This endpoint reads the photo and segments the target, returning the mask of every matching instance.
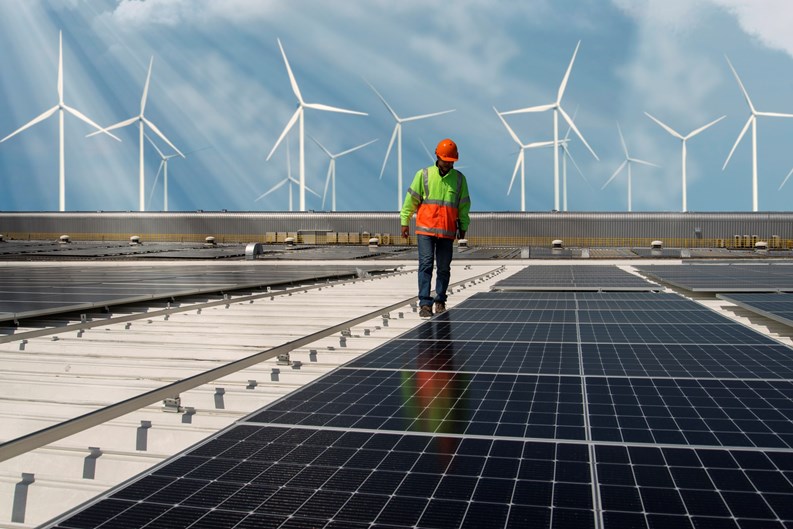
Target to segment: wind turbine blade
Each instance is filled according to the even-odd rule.
[[[693,131],[686,136],[686,140],[698,134],[708,128],[717,123],[726,117],[727,116],[721,116],[721,117]]]
[[[326,198],[329,186],[329,185],[331,178],[332,166],[329,162],[328,170],[327,171],[326,178],[323,195],[322,196],[322,200],[321,207],[324,211]]]
[[[101,133],[104,131],[108,131],[113,130],[127,126],[137,122],[140,118],[137,116],[115,124],[105,128],[101,130],[98,130],[87,135],[86,137],[91,137]]]
[[[632,158],[628,158],[628,161],[631,162],[649,166],[656,167],[660,167],[659,165],[646,161],[638,159]]]
[[[748,129],[750,125],[755,118],[754,114],[750,116],[739,134],[723,165],[722,170],[724,171],[730,160],[735,150]]]
[[[154,132],[164,141],[177,153],[184,159],[184,156],[179,149],[175,147],[155,125],[144,116],[140,117],[146,125]]]
[[[409,117],[402,120],[403,122],[414,121],[418,120],[450,113],[455,111],[455,108],[450,110],[415,116]]]
[[[292,116],[276,142],[265,160],[269,161],[272,156],[280,143],[290,130],[291,128],[297,120],[299,116],[302,111],[302,107],[298,107],[298,108]]]
[[[502,112],[500,113],[502,116],[509,115],[525,113],[540,112],[546,111],[554,108],[557,106],[555,102],[550,104],[540,105],[538,106],[528,107],[521,109],[510,111]]]
[[[313,103],[304,103],[304,107],[320,110],[342,113],[358,115],[368,115],[367,113],[334,107],[328,105]]]
[[[145,137],[148,141],[155,149],[160,156],[162,158],[166,158],[166,157],[154,142],[148,134],[144,133]]]
[[[682,140],[686,139],[676,131],[671,128],[656,118],[649,114],[650,113],[645,112],[645,116],[646,115],[669,133],[674,136]]]
[[[793,114],[782,113],[768,112],[756,112],[757,115],[761,116],[774,117],[789,118],[793,118]]]
[[[320,195],[309,187],[307,186],[305,186],[306,191],[307,191],[319,198],[321,198]],[[298,183],[299,185],[299,182]]]
[[[733,66],[728,58],[725,54],[725,58],[736,79],[743,94],[752,114],[756,114],[755,109],[747,92],[741,80]]]
[[[562,146],[564,153],[572,163],[580,175],[588,185],[592,186],[591,185],[586,177],[578,165],[569,151],[565,142]],[[549,142],[552,143],[554,142]]]
[[[563,140],[560,141],[566,142],[568,141],[570,133],[572,129],[568,125],[568,128],[564,136]],[[575,121],[579,107],[579,105],[577,105],[572,117],[573,121]]]
[[[86,116],[77,110],[67,105],[63,105],[64,109],[76,117],[92,126],[97,129],[96,133],[104,133],[111,137],[120,142],[121,140],[116,136],[111,133],[106,129],[100,126],[94,122]]]
[[[258,197],[255,201],[259,201],[260,200],[271,193],[275,191],[284,185],[288,182],[289,182],[289,178],[288,178],[279,182],[267,191]]]
[[[430,151],[426,145],[422,139],[419,140],[425,152],[430,160],[435,161],[435,159],[430,152]]]
[[[620,127],[619,122],[617,122],[617,126],[619,135],[621,142],[625,155],[626,158],[629,158],[629,155],[626,143],[622,132]]]
[[[63,103],[64,99],[63,94],[63,65],[62,42],[62,31],[59,31],[59,52],[58,71],[57,92],[58,90],[59,103]]]
[[[788,180],[793,173],[793,169],[791,169],[791,170],[787,175],[780,185],[778,189],[778,191],[782,189],[782,188]]]
[[[165,160],[161,160],[158,170],[156,174],[155,179],[153,182],[150,194],[147,204],[151,203],[155,190],[158,179],[161,172],[165,163],[166,163]]]
[[[42,121],[53,115],[60,107],[56,105],[56,106],[44,112],[29,122],[10,134],[3,138],[0,142],[3,142],[17,134]]]
[[[329,158],[333,158],[333,155],[315,138],[311,135],[308,136],[327,154]]]
[[[370,140],[369,142],[362,144],[347,150],[340,153],[335,156],[337,158],[346,155],[369,145],[379,140],[375,139],[374,140]]]
[[[387,149],[381,169],[381,172],[379,178],[381,180],[392,148],[399,129],[401,125],[400,125],[399,121],[395,126],[390,140]]]
[[[568,124],[573,130],[582,142],[587,148],[596,160],[600,160],[596,154],[586,141],[583,136],[578,129],[575,124],[561,106],[559,106],[558,109],[562,116]]]
[[[524,152],[522,148],[516,160],[515,169],[514,167],[513,173],[508,189],[507,195],[511,194],[511,190],[515,180],[518,170],[523,162],[524,160]]]
[[[570,62],[558,91],[557,95],[556,104],[558,105],[560,104],[568,81],[581,41],[579,40],[577,44]]]
[[[143,116],[146,103],[152,70],[153,62],[153,55],[150,60],[147,76],[141,100],[140,109],[140,115]]]
[[[286,66],[287,71],[293,91],[293,92],[302,106],[303,100],[297,83],[292,71],[281,42],[278,37],[277,41],[283,58]]]
[[[500,114],[494,106],[493,108],[494,110],[504,126],[508,131],[510,135],[516,143],[520,146],[522,146],[522,143],[516,134],[503,117],[501,113]]]
[[[602,191],[611,181],[613,181],[616,177],[627,164],[629,160],[625,159],[620,165],[610,178],[605,182],[601,188]]]
[[[546,147],[552,147],[555,142],[551,140],[547,141],[534,142],[520,146],[524,149],[530,149]],[[559,143],[562,144],[561,140]]]
[[[402,121],[393,109],[387,102],[383,96],[376,89],[372,84],[365,80],[365,81],[383,103],[391,114],[394,119],[398,122]]]

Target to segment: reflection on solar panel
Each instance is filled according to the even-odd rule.
[[[612,290],[647,291],[659,288],[640,277],[611,265],[585,265],[557,266],[542,265],[527,267],[511,276],[496,283],[494,288],[498,290],[564,290],[569,291],[584,290],[607,291]]]
[[[754,312],[775,320],[789,326],[793,326],[793,294],[733,294],[731,295],[718,295],[717,297],[728,301]]]
[[[635,268],[640,272],[654,279],[694,292],[772,292],[793,291],[793,266],[786,264],[723,264],[678,266],[674,265],[641,266]]]
[[[57,528],[130,527],[323,527],[327,528],[550,527],[658,528],[791,527],[793,510],[793,350],[677,295],[656,293],[524,292],[481,293],[255,413],[223,432],[60,521]],[[614,310],[613,303],[639,303],[645,310]]]
[[[260,264],[233,266],[204,266],[200,268],[185,266],[152,267],[138,266],[92,266],[77,270],[72,267],[54,267],[38,268],[6,266],[0,268],[0,321],[4,321],[129,303],[226,290],[280,285],[295,282],[355,275],[360,271],[386,270],[393,267],[380,265],[294,266],[270,266]]]

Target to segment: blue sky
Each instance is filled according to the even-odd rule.
[[[394,121],[366,82],[372,83],[401,117],[452,109],[456,112],[403,125],[404,192],[416,170],[430,162],[421,142],[432,148],[443,137],[452,137],[460,147],[459,167],[468,177],[474,211],[518,211],[521,203],[518,182],[507,196],[518,148],[494,113],[552,102],[579,39],[581,43],[562,103],[600,159],[596,161],[575,136],[568,147],[587,180],[568,166],[568,211],[627,211],[626,172],[601,189],[624,159],[616,124],[620,123],[631,155],[661,167],[633,166],[632,211],[681,211],[681,143],[648,118],[645,111],[685,134],[721,116],[727,118],[688,141],[688,211],[751,211],[751,133],[745,135],[725,170],[721,169],[750,112],[724,56],[735,66],[757,110],[793,114],[793,4],[788,0],[632,0],[530,1],[460,0],[455,2],[356,0],[334,2],[315,0],[4,0],[0,2],[0,138],[7,135],[57,103],[58,30],[63,30],[65,102],[105,127],[137,114],[150,57],[155,58],[145,115],[185,154],[169,162],[169,210],[284,211],[289,207],[286,185],[258,202],[256,198],[287,176],[286,144],[265,159],[297,107],[277,42],[280,37],[304,100],[369,113],[365,116],[306,110],[305,130],[335,154],[376,138],[378,142],[337,160],[337,210],[389,211],[397,208],[396,156],[392,153],[381,180],[379,176]],[[85,137],[94,129],[67,114],[65,121],[66,210],[138,210],[138,138],[135,126],[118,130],[121,144],[105,136]],[[55,115],[0,144],[0,211],[58,210],[58,121]],[[793,166],[793,119],[762,117],[757,120],[760,211],[790,211],[793,181],[777,189]],[[546,211],[554,208],[552,150],[526,153],[526,210]],[[506,117],[523,142],[552,140],[551,112]],[[153,188],[160,160],[154,148],[145,146],[147,211],[163,209],[162,174]],[[306,137],[306,183],[322,195],[328,164],[328,157]],[[292,172],[297,177],[297,126],[289,135]],[[322,210],[321,200],[307,194],[307,209]]]

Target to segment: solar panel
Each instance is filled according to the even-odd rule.
[[[785,527],[793,521],[793,350],[678,295],[649,292],[494,292],[479,294],[258,411],[229,428],[57,522],[57,528],[128,527],[377,527],[381,528],[492,527]],[[637,304],[643,310],[619,310],[619,304]]]
[[[729,295],[716,295],[720,298],[789,326],[793,326],[793,294],[733,294]]]
[[[694,292],[776,292],[793,291],[793,266],[782,264],[767,263],[765,264],[702,264],[685,266],[667,265],[643,266],[635,267],[638,271],[654,279]]]
[[[611,265],[584,265],[556,266],[540,265],[527,267],[507,278],[498,281],[493,288],[497,290],[563,290],[567,291],[586,290],[610,290],[649,291],[659,287],[638,276]]]
[[[41,268],[8,266],[0,268],[0,320],[20,319],[142,301],[226,290],[280,285],[289,283],[346,276],[355,276],[362,272],[390,269],[387,265],[377,265],[271,266],[261,264],[254,266],[206,266],[199,268],[188,266],[92,266],[76,270],[71,267],[50,266]]]

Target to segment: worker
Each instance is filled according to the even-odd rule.
[[[401,236],[408,239],[410,235],[409,223],[412,216],[416,212],[416,231],[419,257],[418,281],[419,314],[420,318],[429,318],[446,310],[447,292],[451,274],[450,269],[455,238],[464,239],[469,223],[470,199],[466,177],[453,167],[458,158],[458,148],[454,141],[448,138],[440,141],[435,149],[436,159],[435,165],[419,170],[416,174],[407,192],[401,212]],[[437,267],[434,299],[431,295],[431,282],[435,263]]]

